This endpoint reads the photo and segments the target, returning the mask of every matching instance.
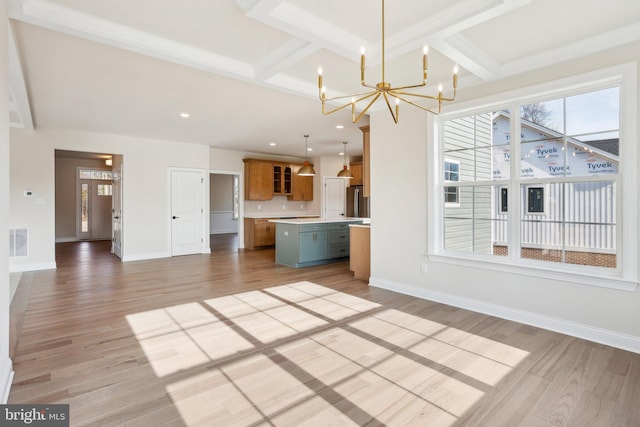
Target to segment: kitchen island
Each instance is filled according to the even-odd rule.
[[[349,224],[362,224],[363,218],[322,219],[318,218],[299,218],[295,219],[278,219],[269,221],[276,224],[276,263],[295,268],[306,267],[339,261],[348,257],[350,252],[349,239]]]

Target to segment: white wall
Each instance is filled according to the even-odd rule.
[[[371,118],[371,192],[372,214],[371,284],[409,294],[529,323],[570,334],[640,352],[640,291],[630,292],[477,268],[429,261],[427,255],[427,207],[432,201],[428,199],[427,172],[430,168],[433,153],[427,151],[427,121],[424,113],[405,105],[398,125],[394,124],[387,111],[375,112]],[[550,70],[508,80],[502,90],[520,86],[525,82],[570,76],[576,73],[628,59],[628,52],[617,56],[605,55],[599,59],[576,61]],[[497,84],[492,84],[470,89],[477,97],[489,95],[497,91]],[[640,159],[627,159],[635,169],[640,165]],[[624,183],[639,188],[639,182]],[[388,206],[402,206],[399,211]]]
[[[176,167],[209,170],[209,146],[146,139],[133,137],[64,130],[40,130],[33,132],[11,129],[11,202],[10,227],[27,226],[30,233],[30,253],[28,257],[12,258],[10,269],[18,271],[55,267],[54,150],[59,149],[78,151],[105,152],[123,155],[123,260],[147,259],[170,256],[170,218],[169,167]],[[28,199],[22,197],[25,189],[33,190],[34,196]],[[46,200],[45,205],[34,205],[37,198]],[[205,204],[209,203],[208,180]],[[208,220],[205,231],[208,235]]]
[[[9,140],[9,111],[8,104],[9,100],[8,81],[8,17],[7,17],[6,3],[0,6],[0,224],[4,225],[0,233],[0,404],[6,403],[13,373],[11,360],[9,356],[9,313],[10,301],[9,294],[10,290],[9,269],[9,244],[7,227],[9,216],[9,170],[10,164],[9,159],[10,155]]]

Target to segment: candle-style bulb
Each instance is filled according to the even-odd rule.
[[[429,46],[427,45],[426,44],[423,48],[423,55],[427,55],[429,50]]]
[[[458,74],[459,68],[457,64],[454,66],[453,73],[453,85],[454,89],[456,89],[458,84]]]
[[[365,55],[365,47],[363,46],[361,46],[360,51],[361,55]]]
[[[322,76],[321,75],[323,74],[323,70],[322,67],[318,67],[318,75]]]

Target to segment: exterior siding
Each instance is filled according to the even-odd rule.
[[[490,186],[472,187],[461,186],[459,190],[459,204],[445,204],[444,245],[446,249],[469,252],[484,253],[492,253],[492,199],[491,194],[492,190]],[[491,114],[483,114],[478,116],[461,118],[447,122],[444,129],[444,154],[445,160],[460,163],[459,183],[465,183],[490,180],[492,172],[491,152],[492,136],[492,123]]]

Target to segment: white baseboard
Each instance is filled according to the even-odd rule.
[[[169,258],[172,256],[170,252],[158,252],[154,253],[150,253],[130,255],[123,256],[122,261],[123,262],[139,261],[156,259],[165,258]],[[211,254],[211,249],[206,247],[201,249],[200,253],[205,254]]]
[[[129,255],[123,256],[122,259],[123,262],[138,261],[165,258],[171,257],[171,254],[168,252],[157,252],[155,253],[148,253]]]
[[[368,285],[388,290],[481,313],[565,334],[571,336],[614,347],[640,354],[640,337],[630,335],[556,318],[551,317],[467,298],[382,279],[371,277]]]
[[[55,243],[59,243],[76,242],[80,240],[75,237],[64,237],[60,238],[56,238],[55,240]]]
[[[57,267],[56,262],[49,262],[45,263],[24,264],[12,265],[10,263],[9,269],[10,273],[21,272],[36,271],[43,270],[56,269]]]
[[[7,358],[2,364],[0,368],[0,404],[6,404],[8,400],[10,388],[13,380],[14,372],[12,366],[12,362],[10,358]]]
[[[223,230],[225,229],[219,230],[221,229],[215,230],[213,230],[209,233],[212,235],[223,234],[231,234],[238,233],[238,229],[236,227],[235,229],[231,229]]]

